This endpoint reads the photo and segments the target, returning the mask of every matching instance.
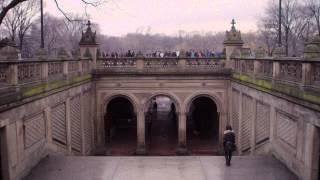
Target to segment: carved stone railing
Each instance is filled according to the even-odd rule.
[[[8,67],[10,67],[6,64],[0,64],[0,84],[3,84],[7,83],[7,73],[8,75],[7,71],[8,73]]]
[[[90,65],[92,61],[88,60],[66,60],[56,59],[40,60],[24,59],[26,60],[6,61],[0,61],[0,88],[8,86],[15,86],[32,83],[54,80],[58,80],[63,78],[66,79],[75,75],[81,75],[91,73]]]
[[[115,72],[128,73],[136,72],[143,73],[186,73],[191,72],[198,73],[196,72],[203,73],[213,73],[218,72],[227,71],[224,66],[224,61],[220,59],[216,58],[145,58],[111,58],[99,59],[97,62],[97,68],[99,72],[112,72],[117,73]]]
[[[283,57],[279,58],[260,58],[262,59],[254,58],[233,58],[231,61],[232,66],[232,71],[240,75],[245,75],[249,76],[253,79],[263,79],[275,81],[292,85],[296,85],[305,87],[309,86],[317,88],[320,88],[320,59],[316,59],[310,60],[302,58],[290,58]]]

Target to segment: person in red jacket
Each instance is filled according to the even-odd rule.
[[[235,142],[235,133],[233,131],[231,126],[227,124],[226,129],[224,132],[223,143],[225,153],[226,165],[229,166],[231,165],[232,152],[235,151],[236,147]]]

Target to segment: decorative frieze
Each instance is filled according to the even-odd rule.
[[[63,72],[63,62],[52,62],[48,63],[48,77],[51,78],[59,76],[61,76]]]
[[[41,64],[41,63],[23,63],[18,65],[18,81],[21,82],[28,82],[38,80],[42,79],[41,78],[42,71]]]
[[[6,83],[7,82],[7,78],[8,74],[7,74],[9,66],[6,64],[2,64],[4,65],[0,64],[0,83]]]
[[[302,64],[301,62],[297,62],[288,61],[284,62],[280,62],[280,77],[281,79],[290,81],[299,82],[302,80]]]

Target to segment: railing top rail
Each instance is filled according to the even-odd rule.
[[[234,60],[252,60],[269,61],[294,61],[305,62],[316,63],[320,62],[320,58],[309,59],[303,58],[305,57],[266,57],[262,58],[248,57],[238,58],[238,57],[236,58],[231,58]]]
[[[157,59],[162,60],[170,59],[177,60],[183,60],[181,59],[189,60],[206,59],[211,60],[209,59],[216,60],[223,60],[226,58],[218,57],[210,57],[212,58],[206,57],[200,57],[202,58],[198,57],[118,57],[114,58],[110,57],[99,57],[98,60],[115,60],[128,59],[139,60],[137,59],[146,60],[153,60]]]
[[[47,59],[43,60],[29,59],[25,59],[21,60],[0,60],[0,64],[18,64],[35,63],[40,63],[57,62],[62,62],[69,61],[67,62],[73,61],[88,60],[90,59]]]

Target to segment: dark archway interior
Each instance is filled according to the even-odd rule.
[[[137,133],[136,135],[137,120],[132,103],[127,99],[123,97],[117,97],[110,101],[107,106],[107,110],[105,116],[105,133],[107,149],[107,154],[114,155],[134,155],[136,146],[136,141]]]
[[[178,117],[176,112],[176,108],[173,102],[169,97],[163,96],[157,96],[152,99],[148,104],[148,110],[146,114],[146,136],[147,150],[149,155],[175,155],[177,146],[177,139]]]
[[[187,120],[187,142],[188,148],[192,154],[216,155],[218,154],[219,128],[219,115],[217,111],[217,107],[214,101],[207,97],[199,97],[193,101],[188,113]]]

